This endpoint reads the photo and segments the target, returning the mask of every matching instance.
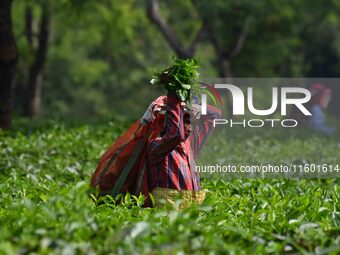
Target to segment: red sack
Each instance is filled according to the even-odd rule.
[[[99,188],[102,195],[107,194],[113,196],[113,197],[120,193],[128,193],[136,195],[143,194],[146,198],[144,206],[151,206],[151,203],[149,195],[148,174],[146,160],[147,147],[149,140],[157,137],[163,128],[164,118],[164,114],[160,114],[160,108],[164,109],[166,102],[166,97],[160,97],[150,105],[151,117],[151,122],[144,122],[140,120],[135,121],[130,128],[112,144],[102,157],[95,171],[92,176],[91,182],[91,186]]]

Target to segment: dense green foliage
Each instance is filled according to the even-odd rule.
[[[89,0],[35,1],[14,0],[13,5],[13,26],[20,55],[14,90],[15,113],[20,113],[29,71],[36,55],[36,42],[42,11],[42,3],[48,4],[51,11],[47,60],[44,67],[41,95],[43,117],[73,118],[74,123],[57,121],[16,120],[11,131],[0,131],[0,254],[131,254],[135,253],[164,254],[241,254],[263,253],[280,254],[340,254],[340,179],[202,179],[202,185],[209,193],[203,205],[180,210],[173,208],[141,208],[143,197],[125,196],[122,205],[117,205],[110,196],[98,201],[89,188],[89,180],[102,153],[131,124],[121,116],[140,116],[151,100],[165,90],[148,84],[153,75],[150,69],[164,70],[176,52],[147,14],[147,1],[131,0]],[[340,21],[339,16],[340,0],[319,1],[295,0],[214,0],[175,0],[160,2],[160,14],[180,46],[191,50],[192,57],[199,61],[201,78],[226,76],[241,77],[340,77]],[[224,131],[210,140],[201,159],[223,164],[302,163],[339,164],[340,139],[338,135],[327,137],[316,134],[308,130],[293,130],[284,133],[279,129],[249,131],[237,128]],[[189,75],[175,71],[173,79],[181,79],[175,85],[185,89],[189,88],[188,76],[196,76],[189,70]],[[268,104],[268,92],[256,86],[255,92],[261,106]],[[332,100],[331,109],[339,116],[339,100]],[[340,95],[340,84],[333,84],[335,98]],[[113,116],[115,120],[88,123]],[[86,119],[87,124],[79,124],[77,119]],[[31,23],[27,14],[29,7],[32,12]],[[178,96],[188,99],[182,91]],[[202,36],[197,36],[202,27]],[[35,43],[29,42],[31,35]]]
[[[42,116],[69,116],[86,119],[111,115],[123,114],[138,115],[140,106],[147,106],[147,100],[155,97],[153,88],[148,85],[152,75],[148,68],[162,69],[169,65],[175,53],[157,28],[146,16],[146,1],[132,0],[106,0],[102,1],[82,0],[51,1],[51,17],[50,36],[47,61],[44,70],[44,79],[42,85]],[[196,51],[193,57],[199,61],[201,77],[221,77],[219,59],[228,56],[230,49],[236,44],[242,27],[246,25],[247,34],[242,49],[230,62],[231,76],[238,77],[339,77],[340,58],[339,35],[340,20],[338,15],[340,7],[338,0],[318,1],[312,4],[306,0],[297,1],[291,0],[241,0],[226,1],[222,0],[208,1],[176,0],[174,1],[160,1],[160,13],[180,42],[185,46],[190,45],[204,21],[210,21],[211,29],[205,32],[197,44]],[[41,11],[39,7],[43,1],[37,0],[32,1],[14,0],[13,5],[13,21],[16,38],[20,54],[20,60],[16,82],[16,109],[20,103],[29,67],[32,63],[34,52],[29,45],[25,36],[25,8],[32,4],[34,11],[34,32],[36,32]],[[212,43],[211,33],[222,50],[222,54],[216,53]],[[339,107],[334,100],[332,107],[335,113]],[[339,94],[339,86],[335,86],[336,94]]]
[[[153,79],[149,82],[153,85],[159,85],[168,90],[174,91],[179,99],[184,102],[188,102],[190,99],[190,90],[195,92],[195,88],[201,86],[196,82],[199,76],[198,67],[198,62],[194,59],[175,59],[173,64],[164,70],[160,71],[156,71],[153,76]],[[200,94],[196,95],[199,96]]]
[[[60,1],[14,0],[13,5],[13,26],[20,55],[14,91],[14,107],[16,113],[20,113],[29,71],[36,54],[35,43],[29,42],[28,29],[35,38],[38,32],[43,2],[48,3],[51,11],[50,35],[41,91],[42,117],[72,117],[73,123],[63,125],[61,121],[41,122],[15,119],[13,131],[0,131],[0,254],[120,254],[143,253],[151,254],[166,253],[224,254],[227,250],[232,254],[273,253],[340,254],[340,179],[202,179],[202,186],[209,191],[204,204],[181,210],[174,208],[141,208],[143,197],[125,196],[121,205],[116,205],[115,199],[106,197],[98,201],[89,188],[89,180],[102,153],[129,125],[128,119],[141,115],[149,102],[165,90],[148,84],[153,75],[150,69],[164,70],[176,52],[147,14],[148,1],[126,0],[64,0]],[[228,1],[220,0],[174,0],[160,2],[160,14],[179,45],[190,50],[190,56],[199,61],[201,78],[219,77],[225,74],[235,77],[277,77],[340,76],[339,0],[312,2],[305,0],[232,0]],[[304,129],[285,132],[279,129],[260,129],[253,131],[236,128],[223,133],[208,141],[201,161],[239,164],[284,163],[320,163],[339,164],[339,135],[325,137]],[[195,62],[189,63],[190,69],[174,70],[171,85],[182,90],[178,94],[184,101],[189,97],[185,92],[196,73],[191,71],[197,67]],[[261,107],[268,103],[267,93],[256,87]],[[89,120],[97,120],[103,117],[116,119],[91,125]],[[333,113],[339,113],[338,100],[332,100]],[[28,22],[27,7],[32,9],[32,23]],[[335,95],[339,94],[340,86],[333,84]],[[78,119],[86,119],[87,124],[79,124]],[[197,36],[203,27],[202,36]]]
[[[88,183],[99,157],[115,138],[125,130],[129,122],[109,121],[93,125],[64,125],[56,122],[38,124],[16,122],[14,131],[6,133],[0,130],[0,254],[129,254],[140,252],[151,254],[172,254],[183,251],[189,254],[225,254],[227,250],[232,254],[272,253],[283,254],[309,253],[324,254],[339,254],[340,244],[340,204],[339,200],[340,188],[338,180],[297,180],[265,179],[203,180],[203,187],[209,191],[204,205],[179,211],[174,208],[162,209],[142,209],[135,204],[141,204],[141,198],[126,197],[123,205],[117,206],[108,197],[105,203],[98,205],[88,193]],[[259,157],[272,154],[267,150],[277,151],[271,161],[277,163],[283,160],[295,160],[290,153],[304,151],[310,159],[333,161],[334,154],[321,153],[324,151],[339,150],[338,137],[328,138],[304,131],[300,133],[290,134],[294,139],[287,139],[287,135],[275,130],[261,138],[253,133],[236,131],[227,138],[230,142],[223,145],[228,159],[232,162],[255,161]]]

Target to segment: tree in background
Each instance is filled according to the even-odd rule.
[[[163,35],[167,41],[169,45],[173,50],[176,54],[178,58],[194,58],[196,51],[196,47],[202,38],[206,28],[205,24],[202,22],[201,28],[197,32],[194,38],[187,48],[182,41],[181,41],[173,30],[162,16],[160,12],[159,4],[158,0],[148,0],[147,7],[147,14],[150,20],[153,22]]]
[[[47,56],[49,36],[50,22],[50,4],[48,0],[46,1],[42,1],[39,5],[41,10],[41,14],[38,31],[34,31],[34,24],[36,21],[33,13],[33,9],[31,3],[27,3],[25,14],[25,33],[27,40],[29,46],[34,55],[33,60],[29,68],[27,79],[24,89],[22,100],[22,112],[24,116],[28,117],[32,117],[38,115],[40,111],[41,97],[41,88],[43,76],[43,72]]]
[[[0,0],[0,66],[0,128],[10,128],[11,124],[11,115],[12,93],[12,86],[15,73],[16,66],[18,59],[18,54],[15,40],[13,35],[12,26],[11,12],[12,4],[12,0]]]
[[[147,14],[151,22],[153,22],[160,31],[170,46],[179,58],[194,58],[196,52],[197,44],[201,42],[205,34],[213,47],[215,54],[215,65],[219,77],[227,78],[231,78],[232,74],[231,69],[231,62],[240,52],[244,44],[247,33],[247,29],[249,21],[249,16],[241,17],[243,24],[238,28],[239,32],[232,34],[233,41],[231,45],[227,47],[222,42],[219,37],[219,33],[226,34],[222,31],[225,29],[224,24],[222,29],[215,24],[214,20],[218,19],[220,21],[224,16],[229,17],[225,10],[228,10],[224,3],[219,2],[220,6],[215,6],[216,3],[209,3],[209,6],[205,6],[204,2],[192,1],[192,4],[198,14],[198,21],[201,25],[189,46],[185,47],[183,42],[180,41],[178,37],[161,14],[158,0],[148,0],[147,7]],[[238,22],[234,19],[229,25],[229,29],[233,28]],[[228,109],[232,109],[232,102],[230,98],[227,98]],[[222,9],[224,12],[220,13]]]
[[[65,1],[61,3],[53,3],[53,22],[51,27],[52,33],[50,39],[48,54],[48,59],[46,63],[44,84],[42,88],[42,116],[54,116],[65,118],[69,117],[88,120],[108,116],[139,116],[150,101],[159,95],[160,91],[148,86],[152,73],[149,68],[166,65],[171,58],[172,53],[162,38],[150,24],[145,14],[143,1],[129,0],[103,1],[88,1]],[[23,50],[28,46],[23,37],[20,42]],[[23,25],[18,23],[17,35],[20,36]],[[26,63],[22,62],[21,69],[26,70]]]
[[[273,63],[267,60],[271,58],[272,51],[267,56],[265,51],[255,51],[263,49],[262,44],[278,52],[278,48],[275,48],[276,40],[262,42],[261,38],[262,34],[264,39],[268,34],[283,38],[288,35],[282,32],[281,27],[288,27],[285,32],[290,29],[290,23],[285,22],[285,14],[275,7],[275,1],[227,1],[219,0],[213,1],[197,0],[175,1],[177,6],[176,13],[170,3],[163,4],[162,13],[160,9],[160,4],[158,0],[148,0],[147,5],[147,14],[151,22],[156,26],[175,53],[180,58],[196,57],[197,49],[198,45],[208,45],[214,52],[211,63],[215,70],[215,75],[226,80],[226,82],[230,82],[233,75],[233,65],[235,62],[235,73],[241,76],[247,75],[251,68],[255,70],[259,62],[266,62]],[[182,43],[172,27],[181,26],[185,26],[189,19],[194,20],[201,28],[192,29],[197,31],[188,47],[184,46],[190,35],[187,30]],[[281,25],[277,22],[275,29],[270,29],[266,31],[267,26],[273,22],[268,22],[272,16],[277,20],[282,21]],[[187,14],[182,20],[177,12],[178,8],[183,8]],[[177,23],[171,25],[166,21],[173,17],[175,12],[177,19]],[[227,97],[227,106],[230,114],[232,107],[232,99]],[[289,5],[281,4],[282,9],[291,10]],[[242,67],[237,69],[237,63],[242,63]],[[247,53],[242,57],[241,53],[245,50]],[[282,62],[281,58],[274,66]],[[266,69],[272,68],[269,64]],[[262,16],[270,18],[265,20]],[[245,44],[247,40],[252,43]],[[286,48],[291,47],[287,43]]]
[[[84,0],[67,0],[51,2],[53,9],[49,10],[41,0],[27,1],[17,0],[13,2],[13,27],[20,55],[16,79],[16,98],[14,112],[30,111],[33,116],[41,97],[40,117],[57,117],[88,120],[109,116],[139,116],[150,101],[162,92],[148,86],[151,75],[149,68],[166,66],[173,55],[183,58],[194,57],[199,61],[201,68],[201,77],[300,77],[317,75],[330,76],[340,76],[339,25],[339,1],[331,0],[326,5],[324,1],[312,4],[306,0],[256,0],[213,0],[177,0],[169,1],[145,0],[106,0],[102,1]],[[53,21],[43,22],[43,13],[53,14]],[[44,73],[43,86],[39,83]],[[340,109],[335,104],[333,109]]]
[[[214,54],[210,62],[219,77],[232,77],[234,73],[238,77],[253,76],[271,76],[275,74],[284,75],[295,75],[286,69],[294,66],[292,62],[286,59],[296,57],[296,51],[300,43],[299,30],[304,21],[301,12],[307,3],[298,4],[292,0],[282,1],[266,1],[262,0],[254,1],[249,0],[239,1],[226,1],[220,0],[212,1],[204,0],[198,1],[194,0],[176,1],[172,3],[163,4],[156,0],[147,0],[147,14],[151,22],[156,26],[177,56],[181,58],[194,57],[198,54],[197,48],[201,45],[206,45],[212,49]],[[191,25],[193,32],[183,29],[191,22],[197,25]],[[186,41],[190,41],[193,33],[194,37],[189,45],[185,47]],[[180,8],[184,9],[185,15],[180,15]]]

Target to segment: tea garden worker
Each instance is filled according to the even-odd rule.
[[[331,90],[327,87],[319,83],[316,83],[308,88],[311,93],[311,99],[306,105],[307,110],[311,113],[311,116],[307,116],[303,114],[295,108],[293,108],[289,118],[295,119],[301,123],[308,125],[308,127],[318,132],[328,135],[330,135],[336,131],[336,128],[326,125],[326,117],[324,112],[328,107],[331,97]]]
[[[174,64],[161,72],[156,72],[151,82],[154,85],[160,85],[168,91],[167,96],[161,96],[152,102],[141,119],[134,122],[105,152],[92,176],[90,185],[97,190],[99,196],[108,195],[119,198],[119,194],[129,193],[136,196],[145,195],[144,207],[153,206],[152,197],[158,207],[163,200],[174,204],[177,197],[182,199],[181,207],[185,207],[194,202],[198,203],[202,202],[205,196],[205,192],[201,191],[199,175],[196,171],[195,160],[197,155],[213,128],[213,120],[220,117],[221,113],[220,109],[207,105],[207,114],[200,115],[200,106],[195,102],[190,102],[192,90],[197,95],[203,88],[194,81],[198,76],[196,60],[190,59],[184,60],[176,59]],[[191,116],[197,119],[199,124],[194,127],[190,121]]]
[[[336,131],[335,127],[328,126],[326,123],[325,115],[323,111],[325,108],[326,110],[328,106],[331,98],[331,90],[323,85],[318,83],[316,83],[310,87],[311,94],[312,94],[310,109],[309,109],[312,115],[309,117],[308,122],[309,126],[316,131],[319,132],[329,135],[330,135]]]
[[[199,173],[194,170],[196,170],[195,159],[205,141],[210,134],[213,128],[213,124],[212,120],[219,117],[221,113],[219,109],[208,105],[207,115],[201,117],[199,113],[200,106],[196,104],[192,105],[191,113],[196,116],[200,116],[200,123],[195,129],[190,123],[190,113],[186,111],[185,106],[173,91],[169,90],[167,97],[165,124],[164,128],[160,135],[149,142],[147,151],[148,175],[149,188],[152,192],[157,206],[161,206],[163,202],[174,204],[179,197],[182,201],[180,207],[186,207],[193,203],[202,203],[205,197],[205,191],[201,190]]]

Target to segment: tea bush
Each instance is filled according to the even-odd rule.
[[[130,123],[125,121],[109,121],[91,125],[79,124],[62,124],[58,122],[31,123],[18,120],[16,124],[17,128],[10,132],[0,131],[0,254],[175,254],[283,254],[340,254],[340,207],[339,196],[340,192],[339,179],[304,179],[300,180],[284,179],[202,179],[202,186],[209,191],[204,204],[181,210],[174,208],[142,208],[137,205],[143,202],[141,197],[126,196],[122,205],[116,205],[114,200],[106,196],[100,204],[89,192],[89,180],[101,154],[125,129]],[[249,161],[260,162],[266,155],[272,157],[273,162],[311,158],[333,162],[340,159],[339,136],[327,137],[316,135],[306,130],[284,135],[275,130],[262,134],[245,132],[240,129],[235,129],[232,136],[227,137],[223,145],[228,159],[236,163]]]

